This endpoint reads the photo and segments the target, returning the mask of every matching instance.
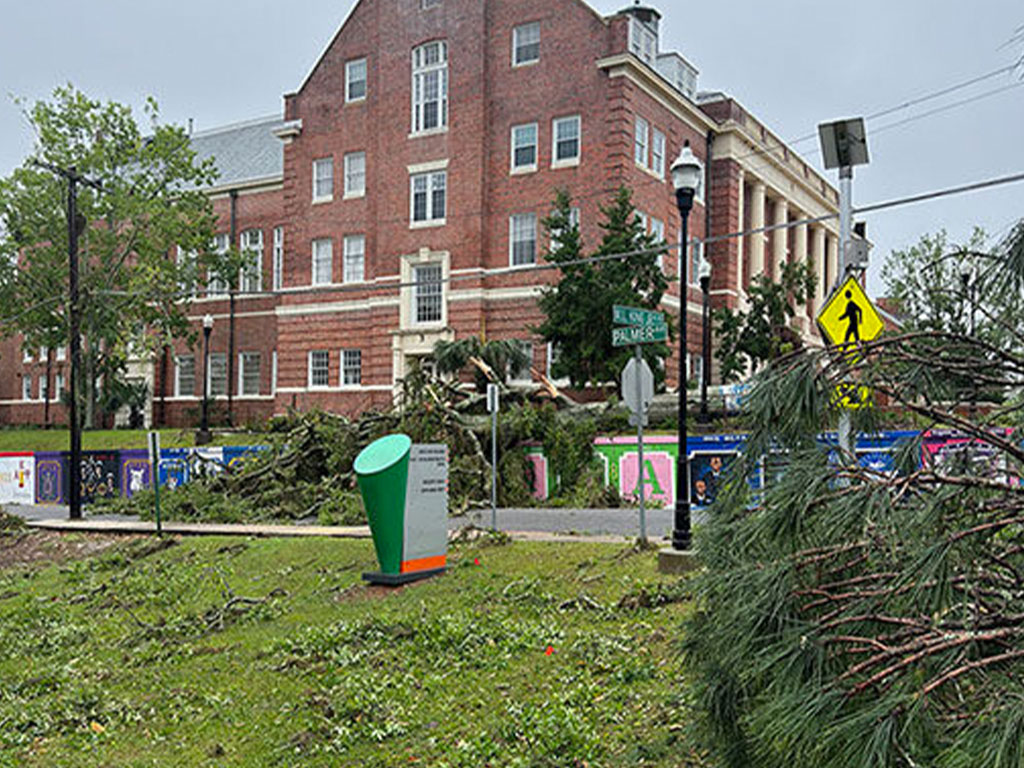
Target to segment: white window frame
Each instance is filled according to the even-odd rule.
[[[651,162],[650,169],[654,174],[663,179],[665,174],[666,147],[667,147],[666,137],[664,133],[654,127],[651,144]]]
[[[637,115],[635,121],[634,146],[634,161],[636,165],[647,170],[649,161],[649,138],[650,124],[644,117]]]
[[[260,352],[247,351],[239,352],[238,359],[238,380],[237,389],[240,397],[251,397],[260,395],[262,367],[262,360]],[[255,387],[255,391],[247,391],[246,384],[246,374],[251,372],[246,362],[247,360],[251,361],[255,359],[256,376]]]
[[[630,19],[629,50],[642,61],[654,68],[658,53],[658,35],[637,18],[633,17]]]
[[[343,199],[353,199],[365,197],[366,189],[366,151],[358,151],[345,154],[343,162]],[[353,171],[352,165],[358,162],[362,163],[362,171]],[[353,180],[359,180],[359,186],[352,183]]]
[[[342,349],[340,356],[341,360],[339,384],[341,388],[357,388],[362,386],[362,358],[361,349]],[[349,374],[354,372],[353,380],[349,380]]]
[[[334,171],[333,156],[324,156],[326,157],[315,158],[312,163],[312,200],[313,204],[319,204],[333,201]],[[328,192],[321,188],[321,182],[324,182],[329,188]],[[325,167],[329,168],[330,174],[323,174],[322,171]]]
[[[509,382],[513,384],[531,384],[533,380],[532,374],[530,369],[533,367],[533,342],[529,340],[513,339],[513,342],[520,346],[527,355],[529,359],[524,371],[519,371],[515,370],[510,367],[509,373]]]
[[[365,268],[366,238],[365,234],[345,235],[343,242],[343,284],[365,282]]]
[[[509,263],[510,267],[527,267],[536,265],[537,261],[537,218],[536,213],[529,212],[510,214],[509,221]],[[532,261],[526,261],[516,262],[515,247],[518,242],[529,242],[527,241],[516,241],[517,224],[532,218],[533,232],[533,256]]]
[[[445,313],[444,264],[439,261],[415,264],[412,268],[413,281],[411,315],[411,324],[418,327],[425,326],[435,326],[445,323]],[[436,295],[438,307],[438,318],[420,319],[420,300],[433,302]],[[437,280],[421,280],[420,272],[428,269],[436,269],[438,274]],[[434,286],[437,286],[436,293]]]
[[[283,268],[284,246],[284,228],[279,226],[274,228],[273,233],[272,274],[272,283],[274,291],[280,291],[283,287]]]
[[[67,357],[67,346],[57,346],[56,349],[56,353],[55,357],[57,362],[62,362],[66,361]]]
[[[55,388],[55,400],[60,400],[64,390],[65,380],[63,372],[57,372],[55,375],[54,390]]]
[[[182,355],[175,358],[175,372],[174,389],[176,398],[189,397],[195,396],[196,376],[196,360],[194,355]],[[192,370],[192,386],[190,391],[183,391],[182,384],[182,372],[181,368],[182,361],[187,359],[191,360]]]
[[[38,399],[41,401],[45,401],[49,399],[48,388],[49,390],[49,378],[45,373],[39,376],[39,392]]]
[[[326,390],[330,388],[329,367],[330,369],[330,354],[329,350],[310,350],[308,353],[308,369],[307,386],[309,390]],[[324,374],[324,384],[314,384],[314,356],[325,355],[327,364]]]
[[[179,245],[177,249],[176,264],[179,270],[191,265],[194,272],[197,259],[197,252],[188,250]],[[178,298],[181,299],[195,299],[197,296],[197,283],[196,276],[194,275],[190,281],[179,279],[178,287],[180,292]]]
[[[209,377],[209,386],[208,390],[210,398],[227,397],[229,384],[228,375],[228,362],[226,353],[209,353],[209,369],[207,373]],[[222,362],[223,366],[223,374],[215,377],[214,372]],[[215,383],[219,380],[223,382],[223,392],[218,392]]]
[[[582,150],[582,123],[580,114],[552,119],[552,143],[551,168],[558,168],[578,166],[581,160]],[[559,129],[561,125],[574,123],[576,127],[576,155],[559,159],[558,154],[559,142],[563,141],[559,137]]]
[[[442,226],[446,224],[448,200],[447,170],[441,170],[410,174],[410,228],[418,228]],[[415,218],[416,212],[416,185],[418,179],[425,179],[426,189],[422,194],[426,194],[426,218],[418,220]],[[439,217],[435,209],[435,194],[438,190],[437,186],[439,179],[444,196],[443,210]]]
[[[252,293],[262,291],[262,265],[264,242],[262,229],[247,229],[240,234],[240,249],[243,254],[251,252],[256,254],[255,265],[250,269],[243,268],[240,273],[239,286],[242,293]],[[246,241],[251,240],[254,233],[257,235],[255,245]],[[252,287],[253,283],[253,277],[255,277],[255,288]]]
[[[420,0],[420,10],[428,10],[440,6],[442,0]]]
[[[535,64],[540,61],[540,50],[541,34],[540,21],[522,24],[514,27],[512,41],[512,67],[518,67],[527,66]],[[536,44],[537,49],[535,57],[531,58],[520,58],[520,50]],[[524,42],[521,38],[526,32],[533,33],[535,29],[537,39]]]
[[[33,362],[34,358],[33,351],[24,346],[23,351],[23,364],[28,364]]]
[[[32,396],[33,386],[33,377],[29,374],[24,374],[22,380],[22,401],[30,401],[34,398]]]
[[[333,281],[333,242],[331,238],[315,238],[311,244],[311,286],[318,286],[331,285]]]
[[[276,396],[278,385],[278,353],[276,349],[273,349],[271,355],[271,394]]]
[[[412,52],[411,125],[411,135],[422,135],[447,131],[449,123],[448,66],[448,45],[446,40],[434,40],[415,47]],[[433,103],[437,108],[436,124],[428,126],[426,122],[426,107]],[[436,75],[437,95],[429,100],[425,93],[426,84]],[[426,63],[429,52],[437,50],[437,61]]]
[[[510,169],[512,174],[532,173],[538,169],[539,143],[539,126],[537,122],[512,126],[510,142]],[[517,151],[521,149],[525,150],[532,148],[533,152],[532,163],[517,164]],[[532,129],[532,144],[529,140],[529,133]],[[527,137],[521,140],[523,136]]]
[[[365,101],[368,93],[368,62],[366,57],[359,58],[347,61],[345,67],[345,103],[355,103]],[[353,70],[360,65],[362,66],[362,74],[363,94],[354,96],[352,94],[352,88],[354,84],[361,81],[353,78]]]
[[[230,288],[227,282],[212,275],[208,270],[207,277],[207,298],[213,298],[228,295]],[[211,244],[211,248],[216,255],[221,256],[226,254],[230,247],[230,235],[227,233],[220,233],[215,235]]]

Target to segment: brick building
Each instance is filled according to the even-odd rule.
[[[697,71],[660,37],[660,13],[638,5],[604,18],[580,0],[361,0],[296,93],[285,95],[284,115],[194,135],[199,155],[216,157],[222,177],[211,194],[221,223],[220,248],[231,242],[258,254],[258,268],[243,276],[233,303],[217,284],[191,302],[190,317],[212,316],[210,384],[217,410],[230,407],[236,424],[296,406],[354,412],[391,403],[396,385],[416,360],[428,364],[434,343],[479,334],[527,343],[536,369],[547,370],[553,353],[527,330],[541,320],[535,299],[555,274],[523,269],[542,262],[547,240],[540,221],[549,213],[556,187],[570,191],[587,250],[600,242],[599,210],[621,185],[630,188],[647,229],[675,243],[680,226],[668,167],[686,140],[709,169],[690,218],[690,234],[700,239],[837,212],[837,192],[728,95],[697,92]],[[810,335],[813,314],[838,270],[837,228],[829,222],[716,241],[706,249],[713,266],[713,303],[737,307],[751,278],[765,270],[777,275],[784,260],[808,260],[823,280],[799,327]],[[154,390],[153,417],[158,424],[193,422],[203,393],[201,350],[180,347],[138,366]],[[16,340],[0,353],[8,362],[0,376],[0,422],[41,421],[38,353],[23,355]],[[700,346],[700,290],[694,283],[684,289],[690,321],[688,344],[696,365]],[[671,314],[681,309],[680,285],[674,283],[663,303]],[[678,382],[678,358],[666,361],[670,386]],[[679,274],[675,252],[663,264],[670,278]]]

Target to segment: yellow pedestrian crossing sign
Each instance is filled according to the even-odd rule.
[[[817,315],[817,321],[825,339],[833,345],[838,346],[873,341],[884,331],[884,321],[854,276],[850,276],[832,295]]]

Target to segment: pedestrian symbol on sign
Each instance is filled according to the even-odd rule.
[[[858,342],[861,340],[860,333],[860,326],[863,320],[863,311],[853,299],[852,291],[848,290],[845,293],[845,297],[848,301],[844,312],[839,319],[848,321],[848,325],[845,336],[844,343],[849,343],[852,339]]]

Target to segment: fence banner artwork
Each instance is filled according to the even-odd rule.
[[[81,498],[83,503],[89,503],[98,498],[113,497],[117,495],[119,487],[118,481],[120,473],[118,452],[114,451],[106,452],[84,452],[81,461]]]
[[[120,452],[120,496],[130,498],[140,491],[150,488],[152,484],[152,469],[147,450],[126,450]]]
[[[35,470],[34,454],[30,453],[0,453],[0,503],[21,504],[34,504]]]
[[[66,503],[68,474],[68,458],[65,452],[37,452],[35,456],[36,478],[35,503],[39,505],[61,505]]]

